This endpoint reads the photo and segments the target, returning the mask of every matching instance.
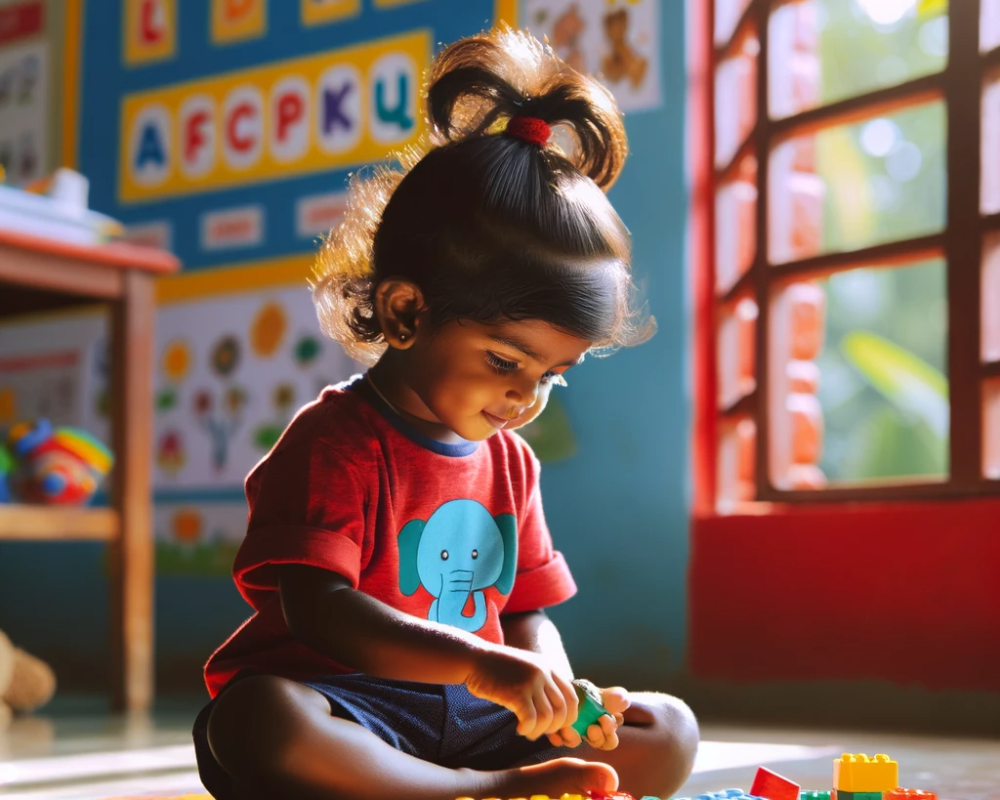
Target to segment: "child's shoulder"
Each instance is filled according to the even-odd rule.
[[[517,469],[530,478],[536,476],[540,471],[540,463],[527,441],[518,433],[514,431],[501,431],[490,439],[491,446],[500,451],[511,469]]]
[[[311,451],[318,447],[333,447],[342,452],[367,450],[375,436],[367,405],[355,390],[359,378],[355,377],[343,383],[326,387],[315,400],[302,407],[288,425],[270,455],[293,450]]]

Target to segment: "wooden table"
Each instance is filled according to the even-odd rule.
[[[154,560],[151,485],[155,292],[155,277],[179,270],[179,260],[165,252],[118,243],[98,246],[76,245],[0,230],[0,317],[84,304],[108,303],[111,315],[110,353],[112,360],[111,391],[112,448],[115,456],[110,508],[67,508],[0,504],[0,540],[95,540],[107,542],[110,548],[110,567],[113,704],[117,710],[139,711],[149,709],[153,698],[153,604]]]

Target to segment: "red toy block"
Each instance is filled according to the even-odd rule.
[[[756,797],[761,797],[767,800],[798,800],[800,789],[799,785],[761,766],[757,772],[749,794]]]
[[[937,795],[933,792],[914,789],[900,788],[896,788],[882,795],[884,800],[937,800]]]

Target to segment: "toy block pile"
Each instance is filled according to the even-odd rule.
[[[882,753],[870,758],[864,754],[844,754],[834,761],[832,791],[802,791],[799,785],[763,767],[759,768],[749,793],[737,788],[702,794],[692,798],[681,798],[677,800],[938,800],[934,792],[899,787],[897,762]],[[558,799],[550,798],[546,795],[533,795],[529,798],[511,798],[510,800],[658,800],[653,797],[636,798],[625,792],[589,792],[585,794],[564,794]],[[457,800],[475,800],[472,798],[457,798]],[[484,800],[501,800],[498,798],[487,798]]]

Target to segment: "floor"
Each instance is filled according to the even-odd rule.
[[[7,734],[0,734],[0,796],[5,800],[95,800],[113,797],[171,797],[202,792],[194,766],[188,726],[197,708],[184,702],[162,708],[154,717],[115,718],[97,712],[85,702],[67,701],[40,717],[16,719]],[[940,800],[1000,800],[1000,741],[967,740],[874,734],[737,727],[711,725],[703,727],[703,740],[694,774],[678,796],[686,796],[738,786],[748,790],[757,766],[764,764],[810,789],[829,789],[833,758],[843,752],[886,752],[900,763],[901,783],[911,787],[936,791]]]

